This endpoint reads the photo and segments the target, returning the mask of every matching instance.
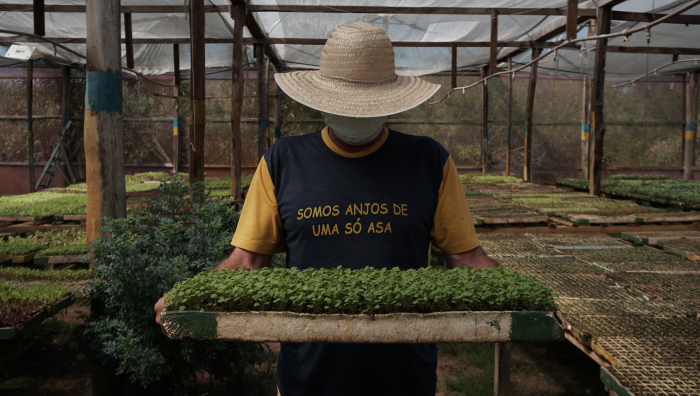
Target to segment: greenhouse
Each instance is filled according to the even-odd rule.
[[[334,0],[0,0],[0,374],[0,394],[183,395],[578,395],[698,395],[700,388],[700,193],[697,135],[700,53],[700,0],[455,0],[374,2]]]

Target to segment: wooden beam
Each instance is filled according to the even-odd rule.
[[[510,396],[511,394],[510,369],[511,355],[511,342],[495,343],[494,382],[494,396]]]
[[[457,87],[457,47],[453,45],[452,48],[451,70],[451,88],[453,89]]]
[[[281,138],[281,89],[279,85],[275,83],[275,118],[274,122],[275,124],[274,133],[274,137],[273,142],[275,142]]]
[[[581,132],[582,146],[581,148],[582,152],[582,177],[587,180],[589,179],[590,161],[591,147],[590,143],[591,121],[591,104],[592,96],[591,92],[592,88],[590,80],[587,76],[583,77],[582,122]],[[588,22],[588,37],[593,36],[595,33],[596,20],[592,20]]]
[[[593,85],[593,93],[594,101],[591,108],[592,126],[593,137],[591,151],[590,177],[589,190],[591,195],[600,196],[600,186],[602,171],[603,144],[605,131],[605,127],[603,115],[604,101],[604,92],[605,68],[607,49],[607,39],[598,39],[596,50],[596,55]],[[611,22],[612,6],[599,8],[599,15],[597,23],[597,34],[600,35],[610,34]]]
[[[204,181],[204,136],[206,127],[205,82],[205,47],[204,43],[205,33],[205,23],[204,0],[190,0],[191,12],[191,54],[192,58],[191,73],[191,79],[192,83],[191,90],[194,99],[190,103],[192,115],[190,121],[193,126],[190,138],[190,165],[189,169],[190,183],[199,182]]]
[[[131,13],[125,13],[124,16],[125,41],[126,45],[126,64],[128,68],[134,68],[134,60],[133,43],[132,24],[132,20]]]
[[[524,145],[524,169],[523,174],[525,182],[532,182],[532,137],[534,129],[533,118],[534,101],[535,97],[537,81],[537,72],[538,62],[535,62],[531,67],[528,89],[527,93],[526,112],[525,138]],[[539,57],[540,53],[540,49],[535,47],[532,51],[532,59]]]
[[[179,148],[180,144],[179,123],[179,100],[175,99],[173,105],[173,126],[172,149],[172,155],[173,173],[179,173]],[[174,80],[174,85],[179,86],[181,85],[180,67],[180,57],[179,44],[173,44]],[[173,95],[176,97],[180,97],[180,90],[177,88],[173,88]]]
[[[482,123],[481,121],[482,131],[481,159],[482,165],[482,173],[488,173],[488,98],[488,86],[485,80],[482,85]],[[480,68],[481,77],[482,79],[489,75],[488,65],[485,65]]]
[[[612,18],[614,20],[620,20],[632,22],[652,22],[655,20],[665,17],[667,14],[660,14],[627,12],[613,11]],[[700,15],[677,15],[666,20],[662,23],[675,24],[680,24],[693,25],[700,24]]]
[[[578,12],[578,0],[567,0],[567,9],[566,32],[566,40],[572,40],[576,38],[578,30],[577,29],[578,24],[577,20]]]
[[[269,93],[269,76],[270,64],[269,57],[265,63],[264,76],[263,82],[265,90],[263,100],[265,105],[264,110],[264,116],[266,128],[265,133],[266,138],[265,140],[266,144],[265,149],[266,151],[271,145],[269,107],[271,96]]]
[[[683,55],[700,55],[700,48],[687,48],[665,47],[637,47],[615,46],[607,46],[607,52],[624,53],[654,54]]]
[[[504,15],[566,15],[566,9],[562,8],[484,8],[462,7],[403,7],[381,6],[334,6],[330,7],[326,6],[300,5],[251,5],[247,7],[249,12],[283,12],[306,13],[358,13],[381,14],[432,14],[455,15],[490,15],[494,11]],[[581,11],[581,16],[595,16],[595,9],[586,9]]]
[[[256,44],[255,47],[257,74],[258,111],[258,162],[262,159],[263,155],[266,150],[266,143],[265,145],[267,127],[266,122],[266,115],[265,117],[267,100],[266,93],[265,69],[264,60],[264,48],[262,44]]]
[[[87,41],[86,50],[86,88],[84,134],[87,192],[87,212],[86,229],[88,246],[96,237],[102,236],[102,219],[106,217],[111,218],[126,218],[124,167],[124,153],[122,137],[122,92],[120,30],[119,0],[87,1],[86,14]]]
[[[45,0],[33,0],[33,5],[32,9],[33,13],[34,34],[41,36],[45,36]]]
[[[497,72],[498,38],[498,12],[495,8],[491,13],[490,34],[490,47],[489,74],[494,74]]]
[[[27,61],[27,76],[26,80],[27,92],[26,90],[27,98],[27,133],[28,151],[29,173],[29,188],[30,192],[36,192],[35,188],[34,155],[33,119],[32,117],[33,103],[33,60],[31,59]]]
[[[66,128],[70,119],[70,92],[71,88],[70,79],[70,67],[65,65],[61,65],[62,83],[62,89],[61,108],[62,112],[61,123],[62,128],[61,131],[61,136],[66,132]],[[78,182],[72,173],[72,165],[69,157],[66,167],[66,173],[70,172],[73,182]],[[64,179],[64,187],[68,186],[69,181]],[[78,145],[73,142],[74,147]],[[40,179],[37,184],[41,183]],[[71,147],[67,148],[71,150]],[[82,172],[81,177],[82,179]]]
[[[264,39],[267,35],[266,31],[259,25],[249,5],[246,7],[245,24],[252,37],[256,39]],[[267,55],[274,66],[279,69],[282,65],[280,60],[278,59],[277,54],[272,45],[265,43],[263,51]],[[231,3],[236,4],[244,3],[244,0],[235,0]]]
[[[241,172],[242,160],[242,151],[241,120],[243,101],[245,80],[243,80],[244,47],[243,42],[243,27],[245,24],[245,4],[232,4],[231,17],[234,21],[233,44],[232,71],[231,79],[232,83],[231,120],[232,141],[231,186],[231,196],[237,201],[242,200]]]
[[[510,173],[511,151],[511,143],[512,121],[512,108],[513,86],[513,75],[508,75],[508,89],[507,104],[506,125],[507,129],[506,144],[506,151],[505,170],[504,175],[509,177]],[[512,71],[512,58],[508,58],[508,69]]]
[[[691,72],[689,75],[685,92],[686,94],[684,99],[686,120],[684,141],[685,145],[684,150],[684,165],[683,180],[694,180],[694,174],[693,170],[696,133],[697,112],[698,80],[698,72]]]

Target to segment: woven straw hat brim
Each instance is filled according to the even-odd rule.
[[[295,72],[275,74],[275,79],[283,91],[295,100],[307,106],[326,113],[360,118],[386,116],[406,111],[419,105],[434,95],[441,85],[430,83],[418,77],[397,75],[395,80],[382,83],[375,83],[369,84],[345,81],[322,76],[317,71],[299,71]]]

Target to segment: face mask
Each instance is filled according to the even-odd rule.
[[[365,118],[350,117],[324,113],[324,118],[325,122],[333,131],[336,136],[345,143],[351,145],[362,145],[370,142],[376,138],[382,131],[388,116]]]

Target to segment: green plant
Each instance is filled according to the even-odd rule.
[[[0,197],[0,215],[10,216],[14,215],[19,216],[46,216],[56,214],[86,214],[86,195],[81,193],[64,193],[52,192],[51,189],[31,194]]]
[[[6,242],[0,242],[0,252],[9,255],[24,255],[32,253],[37,251],[43,248],[43,245],[35,242],[34,240],[28,238],[14,237],[10,236]]]
[[[489,174],[475,173],[469,173],[460,175],[460,180],[464,183],[486,184],[493,183],[522,183],[523,180],[515,177],[509,176],[505,176]]]
[[[104,236],[96,239],[91,246],[92,261],[97,267],[93,281],[88,286],[88,299],[93,308],[91,315],[81,330],[81,344],[98,364],[115,369],[117,373],[132,382],[146,386],[168,378],[176,384],[195,379],[196,374],[206,372],[219,379],[228,381],[237,392],[260,388],[267,377],[267,371],[260,372],[255,367],[269,367],[269,357],[262,345],[253,343],[232,343],[215,341],[173,340],[166,338],[155,323],[154,303],[176,283],[212,267],[229,254],[233,248],[230,244],[240,214],[227,205],[209,200],[207,191],[200,182],[192,186],[178,174],[159,185],[159,195],[150,198],[147,209],[122,219],[107,221],[103,230]]]
[[[3,279],[11,281],[33,281],[38,280],[64,282],[69,282],[89,279],[94,275],[94,270],[85,269],[54,271],[46,271],[42,269],[35,269],[23,267],[0,267],[0,279]]]
[[[166,307],[170,310],[247,311],[286,311],[312,313],[377,314],[400,312],[429,312],[463,310],[550,310],[555,308],[550,288],[535,278],[502,268],[477,270],[465,267],[447,270],[426,267],[417,270],[383,269],[368,268],[357,270],[339,269],[274,269],[206,271],[192,278],[179,282],[166,296]]]
[[[36,254],[36,257],[61,256],[62,255],[76,255],[87,254],[87,246],[84,244],[74,244],[70,245],[55,246],[42,250]]]
[[[12,298],[24,300],[25,299],[36,299],[45,303],[50,303],[55,301],[65,294],[70,291],[70,287],[66,285],[58,283],[49,283],[33,285],[17,285],[4,280],[0,280],[0,302]]]
[[[639,175],[633,174],[617,174],[610,176],[609,180],[668,180],[669,176],[665,175],[661,175],[643,174]]]

